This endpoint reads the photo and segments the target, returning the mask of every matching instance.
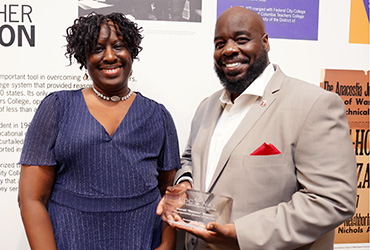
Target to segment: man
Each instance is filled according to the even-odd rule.
[[[326,250],[333,249],[334,228],[352,216],[355,210],[356,182],[356,163],[347,120],[344,105],[338,96],[311,84],[286,76],[278,66],[270,63],[267,53],[270,49],[268,39],[262,18],[256,13],[241,7],[232,7],[221,14],[216,23],[214,43],[214,59],[215,69],[224,88],[204,100],[200,105],[193,119],[188,143],[182,158],[182,169],[177,172],[177,182],[192,175],[194,189],[233,197],[233,206],[230,224],[223,225],[208,223],[206,230],[176,225],[171,226],[187,231],[187,249],[203,249],[209,247],[216,249],[319,249]],[[158,213],[162,211],[159,205]]]

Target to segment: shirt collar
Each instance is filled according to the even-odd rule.
[[[235,101],[241,97],[241,96],[248,95],[261,96],[262,98],[265,89],[269,81],[274,73],[274,68],[272,63],[269,63],[266,67],[264,71],[252,82],[250,86],[245,89],[243,93],[236,98]],[[229,93],[224,89],[220,97],[220,99],[221,103],[226,104],[232,104]]]

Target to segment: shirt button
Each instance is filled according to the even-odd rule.
[[[195,238],[191,238],[190,243],[193,245],[195,245]]]

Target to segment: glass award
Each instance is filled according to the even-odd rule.
[[[182,190],[169,193],[167,191],[164,200],[164,210],[162,218],[170,223],[181,224],[186,226],[204,228],[210,222],[216,222],[222,225],[230,222],[230,217],[233,199],[229,197],[195,190],[191,190]]]

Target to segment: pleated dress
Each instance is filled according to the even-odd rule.
[[[161,218],[155,214],[156,207],[160,199],[157,177],[160,170],[165,171],[180,167],[177,133],[171,116],[164,106],[138,93],[126,115],[114,133],[110,136],[101,124],[92,116],[87,107],[81,90],[53,92],[43,100],[37,110],[27,132],[19,164],[36,165],[45,165],[57,168],[56,180],[47,207],[52,223],[58,250],[113,250],[154,249],[160,244],[161,232]]]

